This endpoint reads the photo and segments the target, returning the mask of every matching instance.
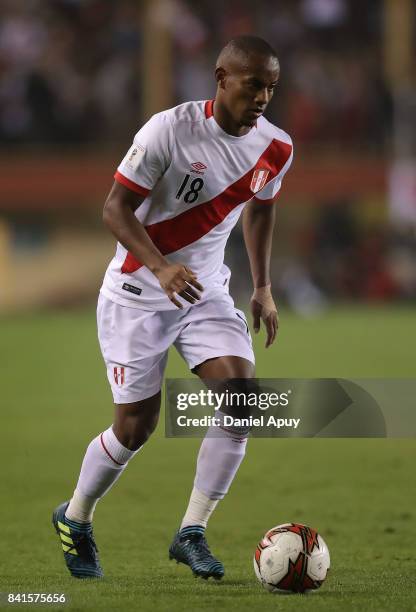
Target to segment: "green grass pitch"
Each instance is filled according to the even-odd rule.
[[[192,484],[198,440],[164,439],[164,422],[96,511],[95,532],[107,578],[101,582],[79,582],[69,577],[50,520],[52,509],[72,493],[86,444],[110,423],[112,415],[111,399],[96,339],[94,312],[90,310],[7,317],[0,321],[2,434],[1,523],[1,592],[64,592],[70,601],[63,609],[74,610],[155,611],[216,610],[359,611],[416,611],[415,440],[251,439],[247,455],[228,497],[219,505],[209,525],[208,538],[213,551],[225,563],[226,575],[221,583],[195,579],[187,568],[168,561],[167,548],[184,510]],[[409,309],[339,307],[311,320],[300,319],[286,310],[282,312],[279,340],[268,352],[263,348],[264,336],[256,338],[257,374],[262,377],[414,377],[414,311]],[[266,529],[286,521],[300,521],[315,527],[329,543],[332,565],[330,576],[320,591],[311,595],[273,596],[262,589],[255,579],[251,561],[255,545]],[[172,352],[167,373],[171,376],[188,376],[185,364]]]

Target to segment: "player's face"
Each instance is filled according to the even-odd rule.
[[[224,101],[231,116],[236,123],[243,126],[253,126],[266,109],[273,95],[279,76],[279,64],[275,58],[266,58],[262,56],[253,56],[247,63],[228,76],[224,94]]]

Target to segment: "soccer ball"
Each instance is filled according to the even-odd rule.
[[[302,593],[318,589],[324,581],[330,566],[330,557],[328,548],[322,537],[314,530],[304,525],[295,523],[286,523],[275,527],[269,530],[258,544],[253,559],[256,576],[266,590],[275,593],[286,593],[291,592]]]

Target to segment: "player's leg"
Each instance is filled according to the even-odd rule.
[[[226,495],[245,454],[248,434],[248,429],[234,428],[210,427],[203,441],[198,455],[196,474],[190,500],[179,530],[170,549],[170,556],[189,565],[194,573],[205,578],[210,576],[221,578],[224,573],[223,565],[210,553],[204,535],[209,518],[220,500]],[[193,309],[193,320],[185,329],[176,348],[182,353],[195,373],[204,381],[215,380],[229,381],[235,378],[235,383],[239,385],[238,391],[244,391],[248,381],[254,377],[254,357],[251,345],[251,340],[243,313],[236,311],[229,296],[224,296],[223,300],[212,304],[203,304]]]
[[[54,511],[53,522],[61,541],[67,566],[74,577],[101,577],[102,573],[92,532],[92,519],[96,504],[112,487],[156,427],[160,406],[160,391],[162,378],[167,358],[168,334],[160,334],[161,321],[157,313],[124,307],[100,297],[97,313],[100,345],[107,368],[107,373],[116,407],[114,423],[91,441],[86,450],[76,488],[70,502],[63,503]],[[160,343],[155,342],[154,335],[164,340]]]
[[[98,435],[90,442],[83,460],[77,486],[65,514],[69,520],[79,523],[91,523],[96,504],[110,489],[122,474],[130,460],[134,457],[153,432],[157,425],[160,408],[160,391],[157,394],[144,400],[125,404],[116,404],[114,422],[108,429]]]
[[[154,430],[157,424],[160,406],[160,392],[150,398],[129,404],[116,405],[114,424],[93,439],[86,450],[76,488],[70,502],[65,502],[56,508],[53,515],[53,523],[61,541],[66,564],[72,576],[79,578],[99,578],[103,575],[93,534],[92,525],[93,514],[98,501],[107,493],[123,473],[131,459],[135,456]]]
[[[230,426],[225,427],[211,426],[202,442],[198,456],[194,486],[190,499],[188,507],[181,524],[181,528],[193,525],[198,518],[198,523],[206,527],[210,516],[218,503],[227,494],[237,472],[244,457],[248,438],[249,428]],[[207,360],[195,368],[197,375],[209,385],[209,381],[219,380],[224,382],[224,388],[215,387],[216,391],[223,391],[231,385],[236,394],[244,394],[254,390],[250,381],[254,376],[254,364],[243,358],[235,356],[224,356]],[[246,416],[238,413],[239,407],[235,406],[233,416]],[[219,410],[216,417],[220,419],[224,414]]]

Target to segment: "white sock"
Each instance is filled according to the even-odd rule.
[[[209,428],[205,437],[201,445],[197,461],[197,467],[194,485],[196,489],[207,497],[212,500],[218,500],[223,498],[228,491],[241,463],[244,456],[247,442],[247,433],[243,433],[235,430],[227,430],[218,426],[214,426]]]
[[[194,487],[191,494],[188,507],[181,524],[180,529],[187,526],[198,525],[206,527],[207,523],[219,500],[217,499],[211,499]]]
[[[83,523],[92,521],[93,513],[98,500],[106,494],[120,476],[126,467],[128,462],[140,449],[132,451],[123,446],[118,440],[111,427],[91,441],[86,451],[76,489],[65,514],[68,519]]]
[[[91,498],[84,495],[79,491],[75,489],[69,505],[64,515],[69,519],[81,523],[88,523],[92,522],[93,514],[99,498]]]

